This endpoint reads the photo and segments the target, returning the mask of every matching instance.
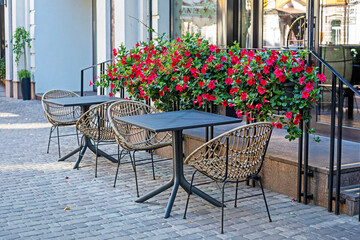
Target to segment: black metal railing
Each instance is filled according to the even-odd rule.
[[[358,96],[360,96],[360,92],[346,80],[337,72],[323,59],[319,55],[312,51],[310,51],[312,55],[316,58],[319,64],[331,71],[332,76],[331,83],[332,87],[331,96],[331,113],[330,136],[330,153],[329,166],[328,205],[328,211],[331,212],[333,211],[333,200],[335,200],[335,213],[336,215],[340,214],[340,200],[341,174],[342,152],[342,136],[343,114],[344,90],[344,83],[348,89]],[[335,198],[333,197],[334,175],[335,147],[335,138],[337,138],[336,157],[336,179]],[[337,137],[335,136],[336,128],[336,105],[338,105],[337,123]],[[338,88],[336,88],[337,82],[338,84]],[[359,215],[359,222],[360,220],[360,213]]]
[[[91,80],[94,85],[95,81],[95,76],[100,75],[100,76],[106,73],[107,68],[108,64],[114,61],[114,59],[110,59],[103,62],[87,67],[81,70],[81,86],[80,95],[83,96],[84,92],[84,75],[85,71],[92,70],[92,78]],[[120,97],[123,98],[124,98],[124,89],[120,89]],[[100,90],[100,95],[104,95],[105,91],[105,89],[101,87]]]

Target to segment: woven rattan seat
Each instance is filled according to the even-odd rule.
[[[108,115],[108,107],[115,101],[109,101],[95,106],[90,109],[82,115],[76,124],[76,128],[86,136],[95,142],[96,152],[95,178],[97,176],[98,152],[98,146],[100,142],[115,142],[115,135],[110,123]]]
[[[115,134],[115,139],[125,152],[132,153],[130,155],[135,175],[137,195],[139,197],[137,178],[136,167],[135,152],[138,151],[148,150],[151,155],[151,160],[153,173],[153,177],[155,180],[153,150],[171,145],[172,141],[171,133],[165,132],[157,133],[126,123],[122,122],[116,118],[119,117],[158,113],[158,110],[146,104],[140,102],[128,100],[121,100],[112,104],[108,110],[109,114],[110,122]],[[115,186],[120,164],[119,160],[114,183],[114,188]]]
[[[51,99],[66,98],[75,97],[79,97],[79,95],[71,91],[65,90],[50,90],[42,95],[42,105],[46,119],[52,124],[49,137],[47,153],[49,153],[50,142],[52,133],[55,129],[57,130],[58,146],[59,157],[61,156],[60,151],[60,142],[59,137],[61,137],[59,134],[59,129],[58,127],[62,126],[66,126],[75,125],[77,121],[81,115],[81,107],[77,106],[71,107],[63,107],[59,105],[47,102],[44,100]]]
[[[238,183],[252,179],[253,180],[259,182],[270,222],[271,219],[262,185],[261,178],[258,174],[261,170],[272,131],[272,124],[268,123],[255,123],[236,128],[225,133],[207,142],[195,150],[185,159],[184,163],[196,169],[192,177],[190,190],[185,209],[184,218],[185,218],[194,178],[196,172],[199,172],[215,181],[223,184],[222,189],[222,210],[221,233],[223,233],[224,199],[224,192],[226,183],[231,182],[236,182],[235,205],[236,208]]]

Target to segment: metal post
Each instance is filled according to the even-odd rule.
[[[81,70],[81,87],[80,96],[83,96],[84,88],[84,70]]]
[[[338,107],[338,122],[337,143],[337,158],[336,187],[335,210],[335,214],[338,215],[340,214],[340,195],[341,175],[341,161],[342,141],[342,129],[343,109],[343,102],[344,98],[343,93],[343,84],[341,80],[339,78],[338,98],[339,98]]]
[[[308,174],[309,172],[308,165],[309,145],[309,134],[307,130],[308,129],[310,128],[310,124],[309,120],[306,124],[305,122],[304,137],[304,200],[304,204],[308,204]],[[307,114],[309,114],[308,112]]]
[[[333,191],[333,186],[334,166],[334,162],[335,142],[335,122],[336,102],[336,77],[334,73],[332,75],[332,86],[331,107],[331,115],[330,136],[330,153],[329,174],[329,180],[328,191],[329,189],[328,198],[328,212],[332,212]]]
[[[307,43],[308,50],[313,50],[314,30],[314,0],[308,0],[308,24],[307,29],[308,27],[308,45]]]
[[[153,35],[152,37],[153,30],[152,32],[153,28],[152,30],[153,26],[152,19],[153,12],[152,14],[152,0],[149,0],[149,26],[150,30],[149,35],[149,41],[152,41],[153,37],[152,39]]]
[[[301,201],[302,191],[302,163],[303,145],[303,133],[304,132],[302,132],[299,138],[298,147],[298,170],[297,191],[297,200],[300,204]],[[302,131],[303,131],[303,124],[303,120],[300,120],[299,127]],[[299,112],[302,114],[302,111]]]

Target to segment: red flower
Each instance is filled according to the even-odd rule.
[[[280,60],[281,61],[284,63],[286,63],[286,62],[288,59],[288,57],[284,55],[283,54]]]
[[[183,86],[179,85],[176,85],[176,90],[180,91],[181,93],[184,89]]]
[[[200,81],[202,82],[199,82],[199,87],[203,87],[204,86],[204,82]]]
[[[217,47],[214,45],[210,45],[209,48],[210,46],[210,51],[213,52],[215,51]]]
[[[237,110],[236,113],[237,117],[240,117],[238,118],[242,117],[242,112],[239,110]]]
[[[183,79],[184,83],[188,83],[189,79],[189,77],[188,76],[184,76]]]
[[[282,129],[283,127],[282,123],[277,123],[276,126],[278,129]]]
[[[302,94],[302,98],[307,99],[309,96],[309,92],[307,91],[303,91]]]
[[[255,108],[259,110],[261,110],[259,109],[263,106],[259,103],[255,105]]]
[[[109,97],[113,97],[113,93],[110,92],[109,95]]]
[[[302,85],[306,82],[305,81],[306,77],[300,77],[299,80],[299,84]]]
[[[279,78],[280,83],[281,82],[285,82],[286,78],[286,76],[285,75],[281,75]]]
[[[260,82],[260,85],[265,86],[268,82],[267,81],[262,79]]]
[[[112,83],[111,82],[110,89],[114,89],[115,87],[114,83]]]
[[[186,52],[185,50],[185,56],[188,57],[192,54],[191,53],[188,49]]]
[[[91,81],[90,80],[89,86],[91,86],[95,84]]]
[[[208,90],[209,88],[210,90],[215,88],[215,84],[214,81],[210,81],[208,86]]]
[[[236,84],[240,85],[241,83],[241,81],[238,77],[236,80]]]
[[[240,97],[242,101],[245,101],[247,97],[247,93],[245,92],[241,92],[241,97]]]
[[[230,90],[230,94],[233,95],[239,91],[239,88],[237,87],[235,87]]]
[[[159,91],[159,95],[162,96],[164,95],[164,92],[163,91]]]
[[[250,112],[247,112],[246,115],[248,119],[248,121],[252,121],[254,119],[250,117]]]
[[[228,103],[225,99],[222,103],[223,108],[224,107],[228,106]]]
[[[117,50],[115,48],[111,51],[113,51],[113,55],[116,56],[117,56]]]
[[[318,77],[320,82],[326,82],[326,77],[323,73],[321,74],[317,74],[317,78]]]
[[[201,55],[198,53],[197,53],[194,55],[198,58],[201,58]]]
[[[269,69],[271,68],[267,66],[264,66],[263,71],[264,74],[266,74],[270,73]]]
[[[255,84],[255,80],[252,78],[251,78],[246,82],[250,85],[248,86],[253,86],[251,85]]]
[[[261,94],[262,95],[265,93],[266,89],[261,87],[260,84],[257,88],[257,92]]]
[[[292,112],[287,112],[286,114],[286,118],[291,119],[292,117]]]
[[[228,61],[227,60],[227,58],[225,57],[221,57],[221,61],[224,62]]]
[[[304,89],[307,91],[310,91],[314,88],[312,83],[310,82],[308,82],[305,87]]]
[[[306,69],[306,73],[312,73],[313,69],[313,67],[309,67]]]
[[[212,55],[211,55],[207,58],[206,62],[210,62],[216,58]]]
[[[233,80],[229,77],[230,78],[226,78],[225,81],[226,84],[231,85],[233,82]]]
[[[165,86],[164,88],[164,92],[168,92],[169,90],[169,88]]]

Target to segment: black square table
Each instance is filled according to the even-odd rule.
[[[116,119],[152,131],[157,132],[172,131],[173,155],[173,175],[171,180],[166,184],[150,192],[136,200],[136,202],[143,202],[164,191],[173,186],[169,201],[165,213],[165,218],[169,217],[179,186],[189,192],[190,186],[189,182],[185,179],[183,171],[183,161],[182,138],[182,131],[185,129],[204,127],[227,124],[241,122],[241,119],[233,118],[210,113],[193,110],[188,110],[184,111],[179,111],[142,115],[119,117]],[[195,187],[193,187],[191,191],[216,206],[221,206],[221,203]]]
[[[43,101],[65,107],[79,106],[82,107],[82,112],[84,113],[89,110],[90,106],[93,105],[100,104],[105,102],[117,100],[122,100],[119,98],[111,97],[103,95],[95,95],[91,96],[73,97],[66,98],[48,99]],[[94,145],[93,145],[88,137],[84,135],[84,143],[83,148],[79,147],[74,150],[61,158],[57,161],[63,161],[80,151],[78,159],[74,166],[74,169],[78,167],[87,148],[96,154],[96,149]],[[98,154],[108,159],[113,162],[117,162],[117,160],[99,149],[98,150]]]

